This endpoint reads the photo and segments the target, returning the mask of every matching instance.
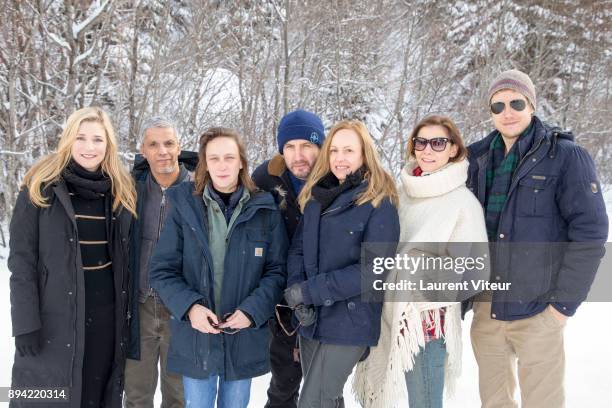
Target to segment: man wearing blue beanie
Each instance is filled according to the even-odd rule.
[[[284,217],[288,235],[291,239],[301,217],[297,198],[316,161],[321,146],[325,138],[324,127],[320,118],[313,113],[303,110],[297,110],[287,114],[281,119],[277,131],[277,140],[279,153],[256,168],[251,178],[259,188],[272,193]],[[281,308],[279,315],[281,322],[271,318],[269,324],[273,335],[270,344],[270,351],[272,376],[265,408],[296,408],[302,375],[297,346],[296,334],[292,333],[290,308]]]

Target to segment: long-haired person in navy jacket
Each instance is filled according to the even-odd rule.
[[[300,408],[311,407],[322,408],[343,406],[343,387],[353,368],[359,360],[367,355],[368,347],[376,345],[380,334],[381,302],[362,302],[361,294],[367,291],[361,280],[361,245],[367,243],[391,243],[394,252],[399,236],[399,224],[397,210],[398,195],[392,177],[382,168],[372,140],[364,124],[358,121],[341,121],[331,129],[322,147],[319,158],[299,197],[303,218],[296,232],[288,257],[288,288],[285,292],[285,298],[299,322],[300,346],[304,383],[298,404]]]
[[[151,284],[171,313],[171,340],[168,353],[167,369],[183,376],[184,395],[187,407],[215,407],[226,408],[246,408],[249,402],[251,379],[270,371],[267,321],[273,316],[275,304],[280,301],[286,281],[285,263],[288,240],[281,215],[270,193],[258,191],[249,176],[246,152],[237,132],[226,128],[211,128],[203,133],[200,139],[199,162],[195,172],[195,182],[183,183],[168,189],[167,196],[172,204],[150,265]]]

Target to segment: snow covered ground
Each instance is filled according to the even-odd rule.
[[[612,303],[585,303],[579,309],[575,316],[569,319],[565,334],[567,408],[602,408],[610,406],[610,367],[612,367],[612,352],[608,343],[612,337],[612,327],[609,323],[612,315]],[[6,264],[8,250],[0,247],[0,322],[0,335],[5,345],[4,352],[0,353],[0,387],[9,386],[14,352],[14,344],[11,334],[9,291],[9,274]],[[446,402],[445,406],[449,408],[474,408],[479,406],[477,375],[477,368],[470,344],[469,335],[471,313],[464,322],[463,339],[463,374],[457,386],[457,393],[453,399]],[[266,399],[266,392],[270,377],[266,375],[254,379],[252,387],[250,407],[259,408],[264,406]],[[346,407],[359,407],[350,394],[350,378],[345,389]],[[612,220],[612,191],[607,191],[605,201]],[[158,407],[160,398],[159,392],[156,397]],[[600,270],[599,273],[610,273],[611,271]],[[7,403],[0,403],[0,406],[7,406]]]

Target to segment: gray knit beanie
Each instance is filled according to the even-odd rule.
[[[508,89],[516,91],[524,95],[531,104],[534,110],[536,109],[536,94],[534,84],[528,75],[516,69],[512,69],[503,72],[496,77],[492,82],[488,90],[488,103],[490,104],[492,98],[495,93],[501,90]]]

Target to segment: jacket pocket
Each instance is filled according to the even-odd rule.
[[[529,302],[537,300],[542,295],[549,291],[551,286],[552,263],[550,245],[543,243],[523,242],[525,243],[514,243],[504,247],[509,253],[511,261],[511,268],[509,278],[511,285],[510,289],[509,300],[523,302]]]
[[[262,229],[258,228],[250,228],[246,230],[246,234],[248,242],[247,249],[247,253],[245,254],[245,258],[247,261],[256,261],[260,260],[262,261],[266,258],[269,242],[270,240],[268,232]]]
[[[232,349],[233,355],[232,357],[237,367],[264,363],[269,357],[268,349],[269,345],[270,331],[266,324],[262,328],[256,328],[244,329],[233,336],[236,336]]]
[[[518,216],[529,216],[550,217],[553,215],[556,205],[554,196],[555,192],[554,185],[557,178],[553,176],[537,175],[528,175],[519,181],[518,192]]]
[[[357,300],[349,299],[345,301],[346,309],[353,326],[358,327],[369,327],[371,323],[372,317],[370,313],[369,305]]]
[[[357,222],[347,227],[344,232],[344,236],[342,241],[348,244],[349,251],[348,255],[354,259],[359,259],[361,255],[361,245],[363,241],[363,237],[365,229],[365,226],[363,222]]]
[[[171,338],[168,354],[171,356],[178,356],[191,359],[198,361],[198,356],[196,352],[197,344],[196,340],[197,332],[196,330],[192,328],[189,322],[177,320],[173,315],[170,320]]]

